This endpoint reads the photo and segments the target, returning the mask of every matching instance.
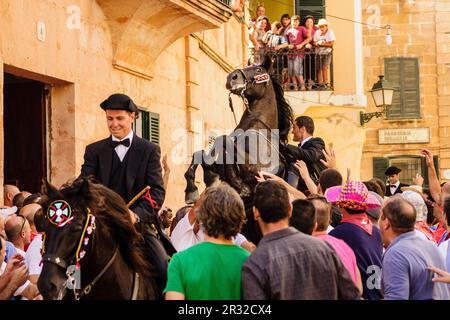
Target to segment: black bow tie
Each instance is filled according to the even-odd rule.
[[[130,139],[128,138],[126,139],[125,139],[121,141],[111,141],[111,144],[113,148],[117,147],[119,145],[124,145],[125,147],[129,147],[130,145]]]
[[[390,188],[394,188],[393,187],[397,188],[397,185],[390,185]]]

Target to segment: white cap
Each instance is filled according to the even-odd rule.
[[[316,25],[320,26],[323,25],[327,25],[328,27],[328,23],[326,19],[319,19],[318,24]]]

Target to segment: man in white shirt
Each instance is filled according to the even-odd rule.
[[[24,216],[20,215],[14,215],[9,217],[5,224],[5,230],[8,240],[13,243],[18,253],[25,257],[25,251],[31,241],[31,228],[27,220]]]
[[[27,280],[28,269],[24,262],[23,257],[19,254],[14,255],[7,264],[4,262],[6,243],[4,239],[0,236],[0,299],[9,299],[14,296],[14,297],[21,296],[26,299],[42,299],[36,286]]]
[[[174,228],[171,234],[171,240],[175,248],[179,252],[185,250],[192,246],[204,241],[204,232],[203,227],[196,225],[197,216],[196,218],[195,208],[199,205],[200,201],[199,200],[195,207],[190,209],[182,209],[187,211],[184,215],[178,222]],[[252,252],[256,247],[253,243],[247,240],[245,236],[239,233],[233,239],[233,243],[241,247],[250,252]]]

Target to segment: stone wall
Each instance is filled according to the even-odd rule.
[[[421,119],[399,120],[374,119],[369,123],[365,125],[365,142],[363,154],[362,177],[366,179],[372,177],[372,158],[396,155],[417,155],[424,146],[440,157],[441,176],[445,168],[450,168],[450,155],[446,141],[450,133],[448,129],[450,121],[448,108],[449,104],[448,69],[450,42],[449,32],[450,3],[446,1],[417,0],[413,1],[389,0],[362,0],[362,14],[363,22],[374,22],[375,14],[379,12],[381,27],[388,24],[392,26],[392,46],[386,45],[386,31],[368,27],[363,28],[364,81],[365,90],[369,91],[378,78],[379,74],[384,74],[384,57],[417,57],[419,61]],[[378,145],[378,128],[410,128],[412,127],[429,127],[431,131],[431,139],[429,144],[404,144]],[[372,112],[376,110],[370,97],[367,111]]]
[[[219,28],[178,39],[163,51],[148,70],[120,69],[113,66],[114,44],[111,37],[113,30],[105,15],[105,1],[82,0],[53,1],[10,0],[0,2],[1,21],[0,62],[5,63],[5,71],[22,76],[52,84],[51,120],[49,125],[50,137],[50,175],[52,183],[59,185],[79,174],[86,145],[108,135],[104,113],[98,105],[113,92],[123,92],[131,96],[142,109],[160,114],[161,152],[170,155],[179,143],[173,135],[178,129],[190,130],[188,103],[189,80],[194,72],[199,76],[195,80],[198,91],[196,106],[200,121],[225,129],[233,126],[233,119],[228,108],[228,97],[225,88],[226,71],[223,66],[240,66],[245,59],[242,44],[246,34],[242,32],[240,21],[234,17]],[[185,183],[183,176],[187,164],[173,164],[169,184],[166,203],[174,209],[183,205]],[[73,4],[80,9],[80,28],[68,28],[68,20],[74,14],[68,9]],[[44,22],[46,27],[46,42],[37,40],[36,27],[38,21]],[[188,68],[187,49],[188,45],[198,50],[191,56],[196,62],[195,71]],[[134,51],[144,49],[130,46],[121,49],[122,56],[133,55]],[[184,14],[180,9],[174,11],[174,15]],[[208,47],[207,51],[200,49],[200,43]],[[3,168],[3,156],[0,156],[0,169]],[[3,110],[3,102],[0,102],[0,116]],[[206,21],[203,13],[199,13],[200,18]],[[162,25],[161,32],[168,32]],[[0,146],[4,143],[1,133]],[[213,58],[221,56],[221,62]],[[175,25],[168,23],[167,28]]]

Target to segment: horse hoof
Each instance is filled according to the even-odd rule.
[[[188,205],[194,204],[199,198],[199,194],[198,190],[192,192],[186,193],[185,199],[185,203]]]

